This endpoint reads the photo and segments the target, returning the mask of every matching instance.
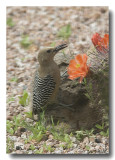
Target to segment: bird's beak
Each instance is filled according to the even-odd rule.
[[[56,47],[55,46],[54,52],[56,53],[61,50],[67,47],[67,46],[66,42],[65,44],[60,45]]]

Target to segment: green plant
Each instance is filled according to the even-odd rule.
[[[25,48],[28,48],[32,43],[33,42],[29,40],[29,36],[28,35],[24,35],[23,34],[22,39],[20,42],[21,46]]]
[[[35,150],[35,146],[32,144],[31,143],[30,148],[32,151]]]
[[[15,101],[14,97],[10,97],[12,98],[8,98],[7,103]]]
[[[37,141],[43,140],[41,139],[45,137],[43,136],[46,136],[46,133],[47,129],[45,124],[46,122],[44,114],[44,113],[43,111],[40,115],[40,120],[33,125],[31,125],[28,123],[29,124],[26,123],[25,125],[28,130],[31,131],[32,134],[29,136],[28,141],[31,141],[33,139]]]
[[[6,126],[7,132],[11,134],[12,136],[14,133],[14,128],[13,130],[14,125],[12,121],[7,120],[6,122]]]
[[[108,129],[104,122],[103,121],[102,125],[97,124],[95,125],[97,129],[98,128],[100,132],[100,135],[107,137],[109,137],[109,127]],[[107,128],[107,129],[106,130],[106,128]]]
[[[86,133],[83,134],[89,137],[92,136],[94,132],[94,128],[93,128],[89,130],[85,130],[84,132]]]
[[[85,96],[92,101],[95,100],[93,98],[93,94],[92,87],[93,87],[91,82],[89,83],[88,84],[85,77],[84,80],[82,82],[83,85],[84,83],[86,91]]]
[[[7,24],[9,27],[13,27],[15,24],[12,19],[13,18],[8,18],[7,20]]]
[[[65,134],[64,141],[66,142],[67,146],[67,148],[72,148],[73,144],[73,143],[70,138],[70,135],[69,134]]]
[[[66,146],[66,144],[62,144],[64,143],[58,145],[64,149],[68,148]]]
[[[27,118],[32,118],[33,116],[32,115],[32,111],[28,112],[24,112],[24,114],[25,114]]]
[[[14,142],[8,137],[6,141],[6,153],[11,153],[14,147]]]
[[[20,114],[16,116],[14,116],[12,121],[7,120],[6,123],[7,123],[6,126],[7,132],[11,134],[9,135],[13,135],[15,132],[16,130],[17,132],[18,127],[20,127],[25,126],[25,122]]]
[[[14,77],[9,81],[13,82],[17,82],[18,80],[18,78],[16,77]]]
[[[16,116],[13,117],[13,121],[11,121],[7,120],[7,132],[11,134],[12,135],[17,131],[18,127],[23,127],[28,129],[31,133],[28,137],[29,138],[25,139],[25,143],[26,143],[32,140],[33,139],[37,141],[40,141],[45,135],[46,137],[46,133],[47,129],[45,124],[46,122],[44,115],[44,111],[42,114],[41,112],[40,119],[39,121],[34,123],[34,125],[25,121],[20,114]]]
[[[68,39],[70,37],[71,33],[71,26],[72,25],[68,24],[67,25],[62,27],[57,34],[57,36],[63,38],[64,39]]]
[[[84,137],[84,133],[81,129],[81,131],[76,131],[76,136],[77,140],[81,141]]]
[[[18,115],[13,117],[13,126],[14,132],[17,131],[18,127],[22,126],[23,124],[23,119],[21,115],[20,114]]]
[[[65,132],[64,128],[60,128],[58,127],[59,123],[59,121],[58,121],[56,126],[54,123],[52,115],[51,117],[51,121],[52,125],[51,126],[50,131],[52,134],[54,139],[64,142],[66,142],[66,144],[65,148],[71,148],[73,145],[72,140],[71,142],[70,136],[72,136],[72,132],[70,135],[65,133]]]
[[[94,128],[90,129],[92,130],[86,130],[76,131],[76,137],[79,141],[83,140],[84,137],[88,136],[88,137],[92,136],[94,132]]]
[[[41,148],[40,149],[35,151],[34,153],[37,154],[42,154],[43,152],[43,147]]]
[[[46,143],[43,144],[43,148],[46,152],[47,151],[53,152],[54,150],[53,146],[52,148],[51,145],[46,145]]]
[[[27,91],[25,89],[22,96],[23,97],[19,97],[19,104],[20,104],[25,107],[26,106],[29,104],[29,96]]]
[[[90,150],[90,146],[86,145],[86,150],[90,151],[88,150]]]

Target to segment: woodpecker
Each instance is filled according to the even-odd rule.
[[[59,89],[60,81],[60,71],[58,66],[54,60],[54,56],[61,50],[67,47],[67,44],[63,44],[56,47],[51,47],[45,48],[39,51],[38,56],[39,67],[38,68],[35,73],[33,84],[33,94],[32,98],[33,104],[32,110],[33,114],[34,115],[38,114],[41,109],[41,107],[48,106],[46,105],[51,104],[55,102],[56,100],[57,94]]]

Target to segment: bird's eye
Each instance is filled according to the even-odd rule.
[[[50,53],[51,52],[50,48],[48,51],[47,49],[47,53]]]

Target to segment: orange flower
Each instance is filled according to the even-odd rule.
[[[87,60],[88,56],[85,54],[79,54],[74,57],[76,58],[71,60],[69,65],[68,70],[69,77],[68,78],[72,80],[80,77],[80,84],[85,76],[86,77],[87,74],[89,70],[89,66],[87,64]]]
[[[97,33],[95,33],[92,38],[92,41],[98,52],[103,53],[108,53],[109,51],[109,35],[107,34],[105,34],[103,38]]]

